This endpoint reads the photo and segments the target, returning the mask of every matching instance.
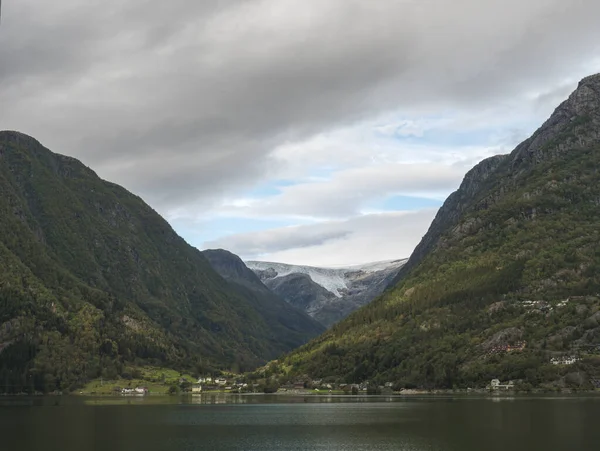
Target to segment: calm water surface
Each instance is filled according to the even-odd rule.
[[[600,399],[592,397],[550,398],[388,398],[240,396],[204,395],[196,398],[34,398],[0,398],[0,449],[8,451],[58,450],[65,451],[120,451],[265,450],[274,451],[297,450],[370,451],[405,450],[415,451],[436,450],[478,451],[493,450],[525,451],[538,450],[600,450]]]

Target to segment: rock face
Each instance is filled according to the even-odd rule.
[[[259,298],[250,292],[244,293],[215,272],[202,253],[188,244],[147,204],[121,187],[103,180],[77,160],[51,152],[33,138],[17,132],[0,132],[0,392],[6,386],[18,392],[26,380],[28,390],[50,391],[72,389],[99,375],[115,377],[128,365],[153,364],[191,370],[232,369],[247,370],[293,349],[321,330],[310,318],[289,309],[282,300]]]
[[[394,280],[393,286],[377,299],[289,357],[293,369],[290,374],[307,374],[313,377],[337,376],[347,382],[373,380],[378,382],[395,381],[401,385],[427,387],[486,387],[490,379],[519,380],[528,385],[591,387],[600,379],[600,322],[593,319],[600,310],[600,228],[600,74],[584,78],[575,90],[537,131],[509,154],[484,160],[467,173],[459,189],[446,200],[422,240]],[[569,357],[567,366],[552,364],[551,357]]]
[[[383,292],[395,276],[406,260],[396,260],[342,268],[326,268],[292,265],[269,262],[250,261],[246,263],[272,291],[292,305],[303,310],[322,324],[329,327],[359,308],[367,304]]]

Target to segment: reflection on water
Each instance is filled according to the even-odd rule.
[[[600,416],[600,400],[595,398],[450,398],[340,397],[231,395],[217,393],[179,398],[164,397],[64,398],[0,398],[0,429],[2,449],[23,451],[44,450],[78,451],[93,450],[127,451],[244,450],[294,450],[371,451],[408,450],[412,451],[447,450],[467,451],[494,450],[526,451],[533,450],[597,450],[600,436],[597,420]]]

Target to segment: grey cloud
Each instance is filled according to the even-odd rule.
[[[31,133],[54,150],[79,157],[103,175],[136,191],[162,210],[202,199],[211,199],[233,187],[250,183],[270,168],[269,153],[278,144],[397,108],[411,110],[426,106],[474,108],[507,96],[519,96],[540,85],[553,89],[575,73],[580,74],[600,48],[599,3],[594,0],[541,0],[389,2],[326,0],[315,2],[287,0],[221,1],[163,0],[96,0],[83,2],[72,0],[21,0],[4,4],[0,38],[0,127]]]
[[[576,88],[577,80],[573,80],[573,81],[560,84],[552,89],[544,92],[536,96],[534,103],[534,107],[544,115],[542,116],[548,116],[560,103],[566,99],[572,91]]]

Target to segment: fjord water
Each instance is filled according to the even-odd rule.
[[[121,451],[267,450],[278,451],[288,450],[377,451],[397,450],[416,451],[545,450],[597,450],[600,443],[600,430],[597,421],[600,416],[600,399],[592,397],[439,398],[340,398],[208,395],[196,398],[8,398],[0,399],[0,441],[2,450]]]

